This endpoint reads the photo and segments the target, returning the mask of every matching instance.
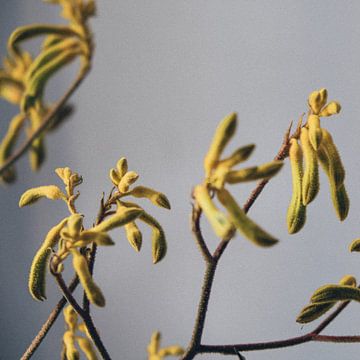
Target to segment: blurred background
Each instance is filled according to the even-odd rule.
[[[172,205],[171,212],[143,204],[165,227],[169,246],[166,258],[155,267],[151,261],[150,233],[144,230],[144,243],[140,254],[133,251],[121,230],[112,232],[116,247],[99,249],[95,267],[95,277],[108,301],[105,309],[91,308],[105,344],[113,358],[132,360],[146,359],[146,347],[153,331],[160,330],[163,334],[163,345],[178,343],[184,346],[190,341],[205,266],[189,230],[190,191],[203,177],[203,158],[218,122],[230,112],[237,111],[240,119],[238,131],[227,152],[254,141],[258,147],[247,164],[252,165],[270,161],[277,152],[289,122],[307,110],[307,95],[314,90],[326,86],[330,99],[337,99],[344,107],[340,115],[323,120],[322,124],[332,133],[347,170],[346,184],[352,204],[348,218],[341,224],[337,219],[331,204],[326,177],[321,176],[321,190],[316,201],[309,206],[307,224],[298,235],[288,236],[286,228],[286,213],[291,194],[291,180],[289,164],[273,179],[249,213],[252,218],[282,241],[273,249],[260,249],[238,236],[232,241],[218,266],[202,342],[209,344],[225,344],[274,340],[305,334],[316,324],[301,326],[295,322],[296,317],[315,289],[326,283],[336,283],[345,273],[360,276],[360,256],[347,251],[351,240],[359,236],[360,196],[359,192],[360,168],[358,157],[360,101],[360,3],[356,1],[263,1],[169,0],[165,1],[107,0],[98,2],[98,15],[92,22],[96,45],[93,70],[71,101],[76,105],[76,113],[60,129],[47,137],[48,158],[40,173],[31,173],[26,156],[18,163],[19,179],[15,185],[1,187],[0,296],[0,360],[19,359],[59,298],[59,292],[49,276],[47,289],[48,299],[43,303],[34,302],[27,291],[27,276],[33,256],[49,229],[68,213],[62,202],[42,201],[30,208],[18,209],[18,198],[29,187],[61,183],[53,171],[57,167],[69,166],[85,177],[77,207],[84,215],[89,227],[96,216],[102,191],[108,192],[111,187],[107,172],[122,155],[128,158],[130,168],[141,175],[139,183],[161,190],[168,195]],[[14,0],[2,2],[0,14],[0,55],[5,56],[7,38],[13,29],[24,24],[39,22],[60,22],[58,7],[45,4],[38,0]],[[244,354],[248,360],[356,359],[359,355],[359,344],[344,345],[312,343],[291,348]],[[354,303],[326,330],[326,334],[348,335],[359,334],[360,304]],[[59,359],[64,324],[60,317],[33,359]],[[70,83],[76,69],[71,69],[60,74],[47,86],[51,99],[60,96]],[[0,137],[17,109],[1,101]],[[243,204],[254,184],[232,187],[233,195]],[[204,220],[204,234],[211,248],[216,247],[217,241]],[[203,355],[198,359],[222,359],[221,355]]]

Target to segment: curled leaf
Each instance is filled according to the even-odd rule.
[[[302,185],[303,167],[302,169],[303,156],[301,148],[298,143],[296,139],[291,139],[290,142],[289,156],[292,173],[292,185],[293,191],[291,201],[287,213],[287,220],[288,232],[291,234],[297,233],[304,226],[306,219],[306,208],[303,204],[302,199]]]
[[[229,171],[226,175],[226,182],[232,184],[242,182],[252,181],[262,179],[269,179],[274,176],[279,172],[283,165],[283,161],[275,160],[265,164],[235,171]]]
[[[43,243],[37,252],[32,262],[29,277],[29,281],[28,285],[30,293],[35,300],[43,301],[46,297],[45,291],[46,287],[46,274],[52,249],[58,242],[60,238],[60,232],[64,227],[68,219],[64,219],[58,224],[51,229],[48,233]]]
[[[300,139],[304,155],[305,161],[305,169],[304,174],[302,180],[302,201],[304,205],[306,205],[313,201],[318,193],[320,186],[319,180],[318,161],[316,152],[311,144],[309,140],[309,136],[308,131],[304,126],[301,131]]]
[[[227,210],[230,218],[232,222],[239,231],[244,236],[255,244],[262,247],[267,247],[275,245],[278,241],[250,219],[246,214],[238,205],[234,199],[228,191],[224,189],[219,190],[217,194],[220,201]]]
[[[171,208],[170,203],[165,194],[162,193],[150,188],[142,186],[138,186],[131,190],[129,194],[135,197],[140,198],[148,198],[153,204],[164,208],[169,209]]]
[[[40,199],[45,197],[51,200],[66,200],[66,197],[57,186],[53,185],[49,185],[47,186],[43,186],[27,190],[21,197],[19,203],[19,207],[30,205],[34,203]]]
[[[100,307],[105,307],[105,299],[99,287],[94,282],[90,273],[87,261],[83,255],[81,255],[79,251],[75,249],[71,249],[73,257],[73,266],[85,291],[86,295],[91,303],[96,305]]]
[[[232,113],[221,121],[217,128],[213,139],[207,154],[204,160],[204,165],[206,176],[209,176],[211,172],[215,167],[218,162],[223,151],[225,147],[228,143],[234,134],[236,130],[237,122],[237,113]]]
[[[227,217],[217,208],[211,198],[207,188],[202,185],[197,185],[194,190],[194,196],[197,202],[209,221],[215,233],[220,239],[225,240],[229,240],[232,236],[234,232],[234,227]]]

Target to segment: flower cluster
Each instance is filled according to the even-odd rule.
[[[136,218],[142,221],[152,228],[152,248],[153,262],[157,263],[165,256],[167,246],[164,232],[159,222],[137,204],[122,200],[126,196],[142,197],[149,198],[154,204],[170,209],[170,204],[165,195],[147,187],[138,186],[130,190],[130,182],[134,181],[133,172],[127,172],[127,160],[123,158],[118,161],[117,170],[113,169],[110,173],[112,179],[119,179],[118,188],[122,190],[112,191],[106,203],[102,198],[100,214],[95,225],[89,229],[84,228],[83,220],[84,216],[78,213],[75,206],[75,202],[80,192],[75,192],[75,188],[82,183],[82,177],[68,168],[56,168],[56,174],[63,180],[65,187],[65,193],[56,185],[43,186],[27,190],[21,197],[19,204],[20,207],[32,204],[42,198],[47,198],[53,200],[62,200],[66,202],[71,215],[63,219],[49,231],[43,243],[37,252],[32,262],[29,279],[29,289],[32,296],[37,300],[46,300],[45,282],[48,265],[54,274],[62,272],[64,268],[64,262],[71,254],[73,267],[79,279],[90,302],[99,306],[105,306],[105,299],[100,289],[94,281],[89,269],[86,249],[90,246],[107,246],[115,245],[108,232],[117,227],[124,227],[130,244],[139,252],[141,245],[142,235],[135,222]],[[121,175],[119,168],[123,171]]]
[[[44,119],[50,111],[50,106],[44,101],[44,90],[48,81],[55,73],[74,60],[79,57],[81,62],[80,74],[85,73],[90,65],[92,46],[91,35],[87,23],[88,18],[95,14],[95,4],[93,0],[54,0],[49,2],[61,5],[63,9],[63,17],[70,22],[66,25],[36,24],[19,27],[10,36],[8,42],[8,55],[3,62],[3,67],[0,71],[0,97],[19,107],[19,113],[11,120],[7,131],[0,145],[0,165],[4,164],[12,154],[20,133],[24,130],[25,136],[30,137],[40,127]],[[44,134],[33,141],[30,151],[30,163],[33,170],[38,170],[43,162],[45,157]],[[21,47],[21,43],[40,36],[45,37],[38,54],[34,57]],[[56,125],[71,113],[71,107],[65,107],[55,115],[49,130],[54,129]],[[15,168],[11,167],[1,177],[4,182],[13,182],[16,177]]]
[[[79,323],[78,320],[78,316],[70,304],[64,309],[63,313],[66,326],[65,331],[63,337],[63,354],[67,357],[63,357],[69,360],[75,360],[80,359],[80,355],[76,345],[77,343],[85,356],[87,360],[97,360],[98,358],[97,354],[92,344],[91,338],[88,334],[86,326],[83,322]],[[76,335],[78,330],[86,336]]]
[[[255,166],[241,169],[234,169],[235,166],[243,162],[249,158],[256,145],[251,144],[237,149],[229,157],[221,158],[224,149],[236,131],[237,123],[237,115],[233,113],[223,119],[216,130],[213,140],[204,161],[204,165],[206,178],[203,183],[195,187],[194,192],[194,196],[196,203],[202,210],[209,221],[216,235],[223,240],[229,240],[233,235],[236,228],[242,235],[257,245],[267,247],[276,244],[278,240],[266,232],[250,219],[225,187],[228,184],[234,184],[262,179],[268,179],[277,174],[283,165],[282,161],[272,161],[259,166]],[[215,195],[226,210],[227,214],[218,209],[213,199]]]
[[[340,104],[334,101],[327,103],[327,89],[321,89],[310,94],[308,101],[309,105],[309,113],[307,121],[303,127],[300,121],[297,133],[290,141],[289,157],[292,171],[293,189],[292,198],[288,209],[287,218],[288,231],[292,234],[297,232],[304,226],[306,218],[306,206],[315,199],[320,187],[319,182],[319,174],[318,165],[319,163],[328,177],[332,201],[337,215],[341,221],[345,219],[348,213],[349,207],[349,201],[344,184],[345,176],[345,171],[338,151],[329,132],[324,128],[320,126],[320,117],[327,117],[339,113],[341,109]],[[303,169],[303,161],[305,161],[305,169]]]
[[[160,348],[161,335],[160,332],[154,332],[152,335],[150,342],[147,348],[148,356],[148,360],[162,360],[166,357],[169,356],[179,356],[184,354],[184,352],[183,348],[178,345],[174,345],[163,348]]]

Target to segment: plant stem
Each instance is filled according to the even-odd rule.
[[[64,296],[73,308],[83,320],[86,326],[90,336],[98,350],[104,360],[111,360],[110,356],[105,347],[103,343],[91,317],[89,313],[84,311],[77,302],[67,287],[63,279],[61,274],[53,272],[52,273]]]
[[[58,101],[48,112],[44,118],[42,123],[32,134],[28,139],[26,139],[16,152],[11,155],[3,164],[0,168],[0,176],[8,169],[18,160],[31,148],[32,144],[48,127],[51,123],[54,117],[57,113],[60,110],[83,81],[90,69],[90,66],[80,71],[77,77],[71,85],[63,96]]]
[[[67,302],[66,298],[62,297],[54,308],[36,336],[31,343],[23,355],[20,360],[29,360],[35,352],[42,342],[50,329],[56,320]],[[68,288],[69,292],[73,292],[79,283],[79,279],[76,275],[71,282]]]

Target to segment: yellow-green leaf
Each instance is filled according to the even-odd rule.
[[[296,320],[299,323],[303,323],[303,324],[311,322],[317,319],[331,309],[335,304],[334,302],[318,302],[316,303],[310,304],[304,307],[299,315]]]
[[[78,343],[80,348],[85,355],[87,360],[98,360],[98,358],[96,354],[96,352],[90,340],[79,336],[76,336],[76,339]]]
[[[128,222],[130,223],[124,225],[125,233],[126,231],[126,236],[131,246],[138,252],[140,251],[142,243],[142,234],[135,222]]]
[[[322,140],[322,133],[320,125],[320,119],[318,115],[309,115],[307,123],[308,124],[309,134],[309,138],[310,142],[316,151],[319,147]]]
[[[218,162],[218,165],[230,168],[234,166],[247,160],[253,152],[255,148],[255,144],[250,144],[239,148],[232,153],[229,157],[222,160]]]

